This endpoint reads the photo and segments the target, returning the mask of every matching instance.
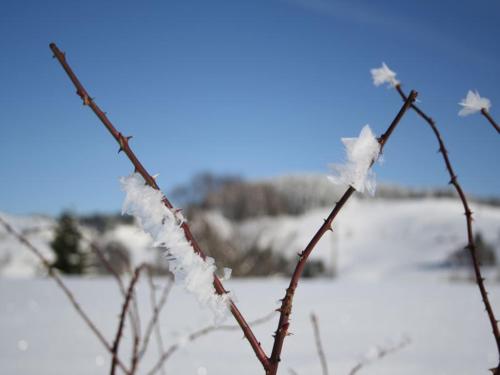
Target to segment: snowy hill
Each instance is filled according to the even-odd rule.
[[[399,274],[408,276],[417,271],[441,264],[451,252],[465,245],[465,224],[460,203],[453,198],[385,199],[363,199],[353,198],[343,209],[334,225],[334,233],[329,233],[321,240],[311,258],[323,260],[328,269],[342,277],[366,278],[370,279],[387,278]],[[259,217],[232,223],[216,211],[202,213],[206,220],[221,237],[233,239],[240,250],[256,245],[259,249],[270,249],[291,258],[303,249],[329,212],[330,208],[314,208],[300,215],[293,216]],[[0,228],[0,276],[29,276],[40,272],[37,260],[31,254]],[[155,260],[156,252],[152,251],[150,239],[135,226],[121,224],[104,233],[104,239],[120,241],[128,247],[134,264],[147,260]],[[1,214],[38,246],[50,257],[51,251],[48,245],[53,235],[54,219],[30,215],[25,217]],[[500,208],[481,204],[473,204],[475,230],[480,231],[486,241],[500,251]],[[86,237],[97,235],[91,230],[86,228]]]
[[[496,351],[477,288],[473,283],[449,283],[449,270],[438,267],[450,253],[465,244],[465,222],[459,201],[450,198],[388,199],[365,199],[353,198],[339,215],[333,230],[322,239],[312,256],[334,266],[338,279],[302,280],[296,295],[291,329],[294,335],[287,339],[281,374],[292,368],[302,375],[321,373],[308,316],[313,311],[318,315],[328,364],[333,373],[346,374],[363,358],[371,358],[377,346],[390,346],[407,336],[411,341],[408,347],[370,365],[366,373],[390,375],[403,374],[481,374],[496,363]],[[103,374],[109,372],[106,352],[69,306],[65,297],[50,280],[39,278],[28,280],[10,278],[0,283],[0,293],[6,302],[0,305],[0,329],[4,334],[0,344],[0,361],[4,373],[30,374],[35,371],[40,374]],[[181,344],[181,349],[166,365],[169,374],[233,374],[234,364],[219,358],[236,358],[239,373],[243,375],[260,373],[261,369],[239,331],[216,332],[186,345],[184,337],[210,322],[210,312],[200,308],[193,297],[180,288],[174,288],[161,323],[166,345]],[[329,212],[329,208],[316,208],[295,216],[260,217],[232,223],[216,211],[203,212],[203,216],[222,239],[238,238],[241,249],[257,243],[259,248],[268,248],[293,258],[307,243]],[[108,336],[112,337],[122,300],[111,278],[73,278],[65,278],[70,288]],[[249,279],[230,280],[225,284],[236,296],[240,308],[250,319],[262,316],[275,309],[287,286],[287,280],[281,278]],[[0,273],[4,276],[29,276],[39,273],[38,260],[0,228]],[[119,224],[104,233],[102,240],[119,240],[128,246],[134,263],[155,257],[149,238],[133,225]],[[23,217],[0,214],[49,255],[55,220],[44,217]],[[476,203],[472,207],[475,219],[475,229],[481,232],[485,240],[500,250],[500,208]],[[268,353],[272,345],[271,333],[277,327],[276,319],[254,329]],[[137,290],[143,315],[148,312],[149,292],[146,281],[142,280]],[[500,307],[500,284],[488,281],[488,289],[496,312]],[[144,357],[139,373],[145,373],[156,361],[155,352]],[[131,353],[132,337],[128,334],[123,341],[124,353]],[[97,236],[96,231],[83,227],[86,236]],[[55,344],[46,346],[48,336]]]

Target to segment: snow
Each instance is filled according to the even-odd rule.
[[[280,373],[287,374],[289,367],[301,374],[321,374],[309,318],[312,311],[318,316],[323,344],[331,374],[345,374],[375,348],[396,345],[404,336],[412,340],[408,346],[366,366],[361,373],[390,375],[445,374],[463,375],[484,374],[497,362],[495,346],[476,284],[452,281],[450,270],[437,267],[453,251],[465,245],[465,222],[460,202],[455,199],[361,199],[356,196],[349,201],[334,223],[334,232],[326,234],[311,255],[312,259],[323,260],[336,268],[337,279],[301,280],[296,294],[290,329],[293,335],[286,339]],[[59,289],[48,279],[22,279],[2,278],[0,285],[0,333],[0,360],[2,373],[23,375],[82,374],[109,374],[109,356],[73,310]],[[187,342],[166,364],[168,374],[197,374],[199,369],[205,369],[207,374],[228,375],[236,372],[243,375],[264,373],[240,331],[226,332],[220,331],[203,337],[194,342]],[[247,241],[257,241],[262,248],[268,247],[291,258],[301,251],[332,208],[324,207],[310,210],[299,216],[256,218],[237,224],[222,221],[228,233],[240,233],[243,248]],[[122,299],[113,280],[109,278],[66,278],[68,285],[97,325],[111,342],[117,326]],[[165,346],[177,343],[191,333],[206,326],[212,317],[210,309],[200,309],[197,301],[176,284],[161,316]],[[239,308],[249,321],[262,316],[278,307],[278,299],[282,297],[289,281],[282,278],[228,280],[226,287],[237,292]],[[485,241],[500,249],[500,208],[472,202],[475,230],[481,232]],[[139,232],[133,225],[119,225],[108,235],[129,245],[137,261],[147,254],[153,240],[145,235],[130,243]],[[30,232],[29,237],[39,245],[51,238],[50,232],[28,230],[52,225],[52,219],[1,214],[18,228]],[[1,233],[0,256],[8,251],[16,267],[22,263],[17,259],[31,253]],[[278,323],[275,319],[255,328],[255,333],[268,354],[272,346],[271,335]],[[144,326],[150,309],[149,290],[145,279],[141,279],[137,290]],[[489,295],[496,311],[500,311],[500,284],[494,282],[494,271],[487,275]],[[139,369],[139,374],[146,374],[155,362],[157,351],[153,342]],[[126,359],[132,342],[127,328],[120,355]],[[228,318],[226,324],[234,324],[233,320]],[[220,223],[222,218],[212,215]]]
[[[388,83],[389,87],[393,87],[397,86],[400,82],[396,78],[396,73],[389,69],[385,63],[382,63],[382,66],[379,68],[375,68],[370,71],[372,76],[373,82],[375,86],[379,86],[385,83]]]
[[[28,251],[19,251],[20,245],[17,239],[10,234],[0,225],[0,273],[2,276],[17,277],[29,277],[46,274],[46,270],[41,266],[38,258],[32,253]],[[49,261],[54,260],[54,255],[50,245],[53,235],[54,220],[50,218],[36,215],[25,217],[0,213],[0,216],[12,226],[16,231],[25,235],[41,252]]]
[[[315,260],[322,260],[326,266],[343,279],[377,281],[403,277],[408,278],[420,278],[424,273],[426,278],[445,279],[449,277],[449,271],[436,267],[444,262],[451,252],[466,245],[465,221],[463,214],[463,208],[458,200],[433,198],[397,200],[385,199],[360,199],[354,196],[347,203],[334,221],[333,232],[327,232],[310,256]],[[329,213],[332,208],[318,208],[297,216],[283,216],[272,218],[251,219],[241,223],[239,229],[242,247],[246,247],[255,242],[260,249],[271,248],[289,258],[296,257],[296,253],[302,251]],[[494,245],[500,256],[500,208],[474,203],[470,203],[474,214],[474,230],[481,232],[485,241]]]
[[[492,104],[488,98],[481,97],[477,91],[469,90],[465,99],[464,99],[459,103],[463,108],[459,112],[459,116],[466,116],[480,111],[484,108],[488,112]]]
[[[182,283],[187,291],[195,295],[200,304],[211,309],[216,322],[221,322],[228,313],[229,294],[221,295],[217,294],[213,285],[213,279],[216,269],[213,258],[208,257],[204,260],[197,254],[186,238],[181,225],[184,220],[180,213],[167,208],[162,202],[163,196],[161,192],[146,185],[144,180],[138,173],[134,173],[121,179],[122,188],[126,195],[123,206],[122,213],[126,213],[134,216],[143,230],[151,236],[156,246],[166,249],[171,270],[175,275],[176,282]]]
[[[343,184],[352,186],[353,188],[362,193],[366,191],[369,195],[374,195],[376,186],[375,177],[374,173],[370,169],[371,165],[376,161],[380,152],[380,145],[377,139],[372,132],[369,125],[365,125],[361,131],[359,137],[355,138],[342,138],[342,142],[345,146],[347,157],[346,163],[342,165],[333,165],[332,168],[338,175],[327,177],[335,184]]]
[[[377,346],[385,347],[407,336],[412,341],[407,347],[369,365],[359,373],[392,375],[449,374],[459,375],[484,374],[497,362],[495,346],[476,286],[470,283],[438,282],[422,277],[418,280],[399,279],[375,282],[338,279],[303,280],[297,290],[290,329],[293,334],[285,339],[280,374],[287,374],[290,367],[302,375],[321,373],[309,317],[312,310],[318,316],[323,345],[331,374],[345,374]],[[0,285],[2,300],[0,307],[0,360],[2,373],[21,375],[35,374],[42,375],[67,374],[80,375],[109,373],[109,356],[73,310],[53,281],[46,279],[4,279]],[[205,368],[208,375],[247,375],[264,374],[258,361],[240,331],[219,331],[188,343],[166,363],[167,374],[196,374],[199,368]],[[114,336],[122,299],[113,280],[108,278],[90,279],[66,278],[68,285],[109,340]],[[197,307],[197,303],[186,293],[175,286],[162,314],[161,325],[166,348],[191,332],[206,326],[210,313]],[[265,315],[275,308],[288,283],[283,279],[248,279],[229,281],[228,287],[238,291],[240,309],[250,321]],[[272,346],[272,333],[276,328],[276,318],[255,328],[255,333],[268,354]],[[143,323],[150,312],[149,293],[146,281],[141,278],[138,291]],[[146,374],[157,360],[157,350],[153,343],[139,366],[138,374]],[[127,359],[130,352],[131,338],[127,325],[120,352],[122,358]],[[500,285],[489,284],[490,295],[497,312],[500,307]],[[35,299],[40,307],[36,310],[29,308],[28,299]],[[26,351],[19,350],[20,339],[26,341]]]

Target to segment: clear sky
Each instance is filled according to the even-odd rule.
[[[387,127],[402,103],[394,90],[373,87],[369,70],[385,62],[396,71],[406,90],[414,87],[420,94],[421,106],[439,123],[465,191],[478,196],[500,196],[500,138],[481,115],[458,118],[458,103],[471,88],[492,100],[491,114],[500,121],[500,4],[497,0],[449,1],[266,0],[78,1],[1,0],[0,13],[0,212],[58,214],[63,208],[84,212],[119,210],[123,197],[117,179],[133,170],[123,155],[117,155],[117,146],[90,110],[82,105],[69,80],[47,47],[53,41],[66,53],[69,62],[95,100],[124,134],[133,135],[132,147],[151,173],[160,173],[159,184],[167,192],[199,171],[238,174],[249,179],[304,172],[328,173],[327,164],[343,160],[342,136],[356,136],[366,122],[379,134]],[[376,169],[378,180],[419,187],[445,186],[448,180],[431,131],[412,113],[406,117],[386,147],[384,164]]]

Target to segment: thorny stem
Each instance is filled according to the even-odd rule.
[[[110,371],[110,375],[114,375],[116,370],[119,346],[122,337],[123,329],[129,305],[131,300],[134,293],[134,289],[135,285],[138,280],[140,273],[145,266],[146,265],[142,265],[137,267],[131,280],[128,287],[124,302],[122,308],[120,316],[119,323],[115,338],[113,343],[112,350],[113,357]],[[132,374],[136,371],[132,368],[131,372]]]
[[[485,280],[481,274],[480,265],[477,253],[477,248],[474,239],[472,221],[472,212],[469,206],[468,201],[450,161],[443,139],[433,119],[426,114],[416,105],[412,103],[411,107],[418,115],[424,119],[431,128],[435,135],[439,144],[439,151],[442,155],[448,172],[450,177],[450,184],[454,187],[458,194],[462,203],[465,213],[468,243],[466,247],[469,251],[471,256],[476,280],[492,329],[493,336],[496,342],[497,349],[499,356],[499,363],[495,369],[491,371],[496,375],[500,375],[500,333],[496,318],[491,304],[488,295],[484,282]],[[395,88],[404,101],[407,97],[399,84]]]
[[[328,375],[328,370],[326,358],[323,348],[320,335],[319,323],[317,317],[314,313],[311,313],[311,322],[313,327],[313,331],[315,339],[318,355],[319,356],[322,368],[322,374],[324,375]]]
[[[42,262],[43,266],[47,269],[49,276],[53,278],[56,283],[66,296],[77,312],[108,352],[112,353],[113,359],[125,374],[131,375],[131,373],[113,351],[111,346],[96,326],[82,308],[72,293],[65,284],[62,279],[52,266],[48,259],[42,254],[40,250],[33,245],[27,238],[18,232],[7,222],[0,216],[0,224],[12,235],[17,238],[17,240],[23,244]]]
[[[281,313],[277,329],[275,333],[272,353],[270,359],[270,367],[266,374],[269,375],[276,375],[279,366],[280,356],[285,338],[288,334],[289,323],[294,295],[305,266],[307,259],[319,241],[327,231],[333,231],[332,225],[335,218],[345,204],[354,192],[354,188],[350,186],[336,204],[327,218],[306,247],[299,255],[299,259],[286,292],[285,296],[282,300],[281,307],[277,310]],[[405,113],[416,99],[417,93],[413,90],[384,134],[378,139],[380,144],[380,152],[382,152],[384,146],[395,128],[398,124]]]
[[[494,120],[487,110],[484,108],[481,109],[481,114],[486,118],[495,129],[498,132],[496,133],[500,133],[500,127]]]
[[[88,243],[91,250],[96,254],[100,261],[116,281],[121,294],[125,298],[126,294],[126,290],[123,281],[118,273],[111,264],[104,254],[100,247],[93,241],[89,239],[84,236],[80,237]],[[140,331],[139,312],[136,299],[134,293],[133,300],[133,308],[129,310],[129,316],[131,323],[131,329],[134,340],[138,340],[140,337]]]
[[[119,152],[123,151],[134,166],[136,172],[140,174],[148,185],[156,190],[160,190],[155,180],[147,171],[138,159],[130,147],[128,142],[131,137],[127,137],[118,131],[107,117],[105,113],[100,109],[85,89],[69,65],[66,60],[65,54],[59,50],[55,43],[51,43],[50,48],[74,85],[78,96],[82,99],[84,105],[88,105],[119,144]],[[238,323],[258,359],[266,371],[269,367],[269,360],[250,327],[233,301],[229,299],[229,307],[232,314]],[[192,245],[195,251],[203,260],[206,256],[195,239],[187,223],[183,222],[181,225],[187,239]],[[219,296],[227,293],[220,280],[214,274],[214,287]],[[163,202],[167,208],[174,210],[173,206],[167,198],[163,195]]]

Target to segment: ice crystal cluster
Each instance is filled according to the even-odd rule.
[[[366,192],[371,195],[374,195],[376,186],[375,175],[370,168],[373,163],[377,160],[380,152],[380,145],[377,139],[372,132],[369,125],[365,125],[361,131],[359,137],[355,138],[341,138],[346,150],[346,160],[345,164],[332,164],[332,168],[337,175],[327,177],[335,184],[343,184],[352,186],[357,191],[362,193]]]
[[[396,78],[396,73],[389,69],[385,63],[382,63],[382,67],[378,68],[371,69],[371,73],[374,85],[379,86],[386,83],[390,86],[388,87],[393,87],[397,86],[400,82]]]
[[[473,92],[474,91],[469,90],[465,99],[464,99],[459,103],[463,108],[459,112],[459,116],[466,116],[480,111],[484,108],[488,112],[492,104],[488,98],[481,97],[477,91]]]
[[[214,314],[215,322],[221,322],[227,314],[228,310],[229,294],[218,295],[213,285],[214,275],[216,269],[213,258],[208,257],[204,260],[195,252],[191,244],[187,239],[181,226],[184,220],[181,214],[166,207],[162,202],[163,196],[161,192],[148,186],[140,174],[134,173],[129,176],[120,178],[122,189],[126,195],[123,205],[122,214],[129,214],[134,216],[143,230],[153,238],[155,246],[165,249],[168,255],[170,268],[175,275],[176,283],[182,283],[186,290],[194,294],[201,305],[209,307]]]

